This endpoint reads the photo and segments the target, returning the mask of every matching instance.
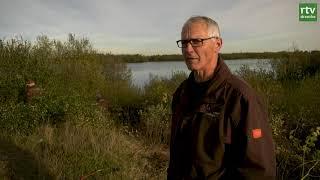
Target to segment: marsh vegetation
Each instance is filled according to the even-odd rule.
[[[88,39],[79,39],[70,34],[67,41],[52,40],[45,36],[39,36],[36,42],[31,43],[20,38],[0,41],[0,177],[6,179],[149,179],[165,179],[168,156],[171,96],[180,83],[186,78],[187,74],[177,72],[170,78],[153,77],[143,91],[132,84],[130,71],[124,62],[133,61],[145,61],[146,57],[139,55],[134,56],[102,54],[94,50]],[[280,52],[272,57],[272,71],[252,70],[244,66],[237,72],[250,83],[263,98],[268,108],[272,130],[276,145],[278,179],[294,179],[319,178],[320,174],[320,110],[320,51],[305,52],[296,50],[292,52]],[[266,54],[255,53],[262,59],[266,59]],[[172,60],[173,56],[162,56],[163,59]],[[153,56],[157,60],[161,56]]]

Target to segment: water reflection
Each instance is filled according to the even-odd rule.
[[[150,76],[157,76],[169,78],[172,76],[173,72],[180,71],[186,72],[188,75],[190,72],[187,68],[184,62],[180,61],[172,61],[170,62],[156,62],[134,63],[129,63],[127,64],[129,69],[131,69],[132,75],[132,81],[135,86],[142,87],[150,81]],[[241,66],[245,65],[254,70],[261,69],[263,69],[269,71],[271,70],[271,66],[269,62],[269,60],[265,59],[261,60],[255,59],[243,59],[239,60],[226,60],[225,62],[232,72],[236,73],[236,71],[240,69]]]

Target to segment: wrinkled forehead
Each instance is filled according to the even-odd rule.
[[[206,23],[200,22],[191,22],[193,23],[188,23],[184,24],[184,25],[181,32],[181,39],[196,38],[200,38],[207,37],[208,35],[208,28]]]

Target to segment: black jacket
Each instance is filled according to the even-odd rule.
[[[215,70],[213,78],[207,82],[204,88],[196,91],[194,87],[193,73],[179,86],[173,96],[172,107],[171,141],[170,144],[170,159],[167,179],[275,179],[276,171],[275,153],[271,130],[268,124],[268,117],[266,109],[254,90],[243,80],[231,74],[229,69],[220,57],[219,57],[217,66]],[[203,93],[199,95],[202,89],[204,89]]]

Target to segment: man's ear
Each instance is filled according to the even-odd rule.
[[[218,53],[222,47],[223,42],[221,38],[219,40],[218,38],[215,44],[215,49]]]
[[[222,48],[223,42],[222,38],[219,38],[217,41],[216,45],[219,50]]]

